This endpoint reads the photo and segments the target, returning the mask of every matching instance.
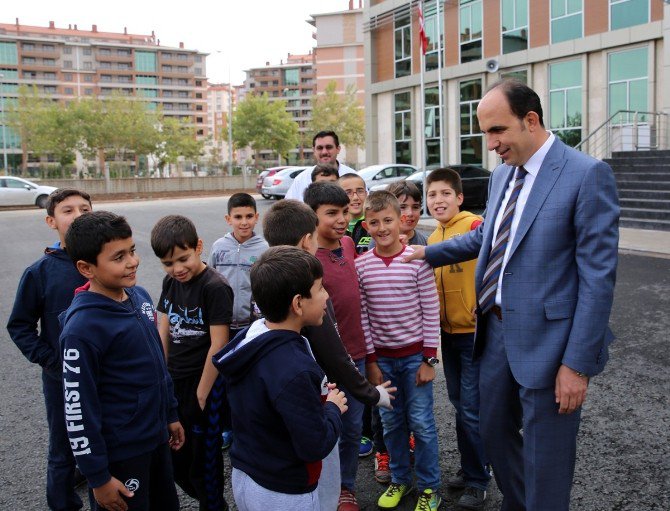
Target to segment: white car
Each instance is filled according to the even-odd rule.
[[[30,181],[18,177],[10,176],[0,176],[0,206],[31,205],[35,205],[40,208],[45,208],[47,199],[50,194],[58,188],[50,186],[39,185]]]
[[[364,180],[368,189],[370,189],[374,186],[382,185],[386,186],[394,182],[402,180],[417,172],[419,169],[411,165],[399,164],[379,164],[367,167],[358,171],[359,176]]]

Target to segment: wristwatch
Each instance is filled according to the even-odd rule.
[[[425,363],[432,367],[435,367],[440,362],[438,358],[434,357],[428,357],[424,356],[422,360]]]

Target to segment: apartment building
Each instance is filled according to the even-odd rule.
[[[655,122],[670,111],[670,2],[661,0],[446,0],[422,2],[428,46],[424,61],[424,127],[421,123],[419,24],[417,10],[419,1],[371,0],[364,9],[367,151],[369,160],[422,164],[422,153],[429,168],[442,164],[470,163],[492,169],[498,163],[494,154],[487,151],[476,119],[476,108],[487,87],[500,78],[513,77],[523,80],[537,91],[543,103],[545,126],[571,145],[594,145],[595,138],[585,140],[603,124],[617,124],[620,135],[634,131],[636,139],[621,137],[619,150],[655,146]],[[444,121],[440,125],[439,92],[438,83],[441,78]],[[425,147],[422,152],[420,132],[425,131]]]
[[[337,94],[344,94],[350,86],[356,91],[356,96],[363,109],[365,101],[365,75],[363,23],[363,15],[362,0],[358,0],[358,7],[355,6],[354,0],[350,0],[348,10],[316,14],[312,14],[308,22],[316,28],[315,66],[316,84],[316,94],[323,94],[326,88],[330,83],[335,82]],[[340,155],[340,160],[354,165],[366,162],[364,147],[358,148],[348,148],[344,146]]]
[[[230,157],[228,138],[228,131],[230,116],[236,107],[237,101],[237,87],[224,83],[219,84],[209,83],[207,89],[207,126],[211,137],[208,142],[207,148],[211,154],[216,153],[220,162],[230,162]],[[235,164],[235,150],[233,153],[233,164]]]
[[[129,34],[126,29],[121,33],[99,31],[96,24],[90,30],[71,25],[66,28],[59,28],[51,21],[48,27],[20,25],[18,18],[14,24],[0,23],[0,66],[2,99],[5,105],[17,97],[20,85],[35,86],[40,94],[61,101],[69,101],[78,97],[105,97],[116,93],[143,98],[154,109],[160,105],[165,115],[185,119],[196,128],[197,137],[208,137],[210,130],[207,121],[207,103],[206,54],[185,48],[183,42],[176,47],[161,46],[155,34]],[[10,157],[10,166],[19,166],[20,139],[7,128],[5,145]]]
[[[253,68],[245,70],[246,78],[243,87],[245,92],[241,96],[251,93],[260,95],[266,93],[271,101],[286,100],[286,109],[298,125],[300,137],[299,145],[289,153],[289,163],[294,164],[304,161],[310,162],[312,157],[311,138],[308,125],[311,118],[312,105],[311,100],[316,92],[316,84],[314,64],[314,55],[311,51],[301,55],[288,54],[286,61],[282,60],[279,65],[272,65],[268,61],[264,67]],[[260,162],[269,165],[277,162],[277,154],[270,150],[261,150],[260,155]],[[251,157],[251,152],[246,150],[238,155],[242,159],[247,159]]]

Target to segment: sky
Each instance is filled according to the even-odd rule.
[[[182,41],[186,48],[211,53],[207,60],[207,75],[213,83],[228,82],[228,68],[233,84],[241,84],[245,77],[244,69],[264,66],[267,61],[274,65],[286,59],[288,53],[296,54],[307,53],[316,43],[312,36],[315,28],[306,22],[311,14],[347,10],[349,0],[217,0],[182,1],[168,0],[63,0],[56,2],[52,0],[24,0],[11,2],[3,6],[0,23],[13,23],[18,16],[20,24],[46,26],[53,20],[58,28],[66,28],[77,23],[79,29],[91,30],[91,24],[96,24],[99,31],[122,32],[125,26],[133,34],[150,34],[154,31],[162,46],[178,46]]]

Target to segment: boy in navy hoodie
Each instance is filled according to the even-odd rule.
[[[200,511],[223,511],[228,509],[224,496],[224,484],[222,442],[223,421],[228,412],[224,411],[223,380],[212,363],[212,357],[228,342],[233,306],[233,292],[225,278],[202,261],[203,242],[198,236],[195,226],[188,218],[178,215],[169,215],[159,220],[151,232],[151,244],[166,273],[158,306],[160,335],[167,358],[168,369],[173,380],[178,404],[178,416],[185,430],[185,447],[173,454],[175,481],[187,494],[200,501]]]
[[[184,442],[184,431],[177,419],[177,406],[156,325],[156,313],[146,290],[135,286],[139,258],[136,254],[131,229],[124,218],[109,212],[101,211],[81,216],[72,223],[65,236],[68,252],[77,269],[89,282],[78,291],[68,310],[61,316],[62,330],[60,341],[63,355],[62,374],[64,390],[65,422],[71,448],[80,469],[89,483],[92,509],[141,510],[157,509],[170,511],[180,509],[173,477],[169,445],[178,450]]]
[[[251,269],[251,283],[253,296],[264,318],[256,321],[246,330],[239,333],[215,358],[215,364],[226,380],[235,439],[231,449],[233,495],[239,511],[258,511],[272,509],[320,510],[317,486],[321,470],[321,460],[327,456],[336,444],[342,425],[340,415],[347,410],[345,394],[328,384],[324,373],[317,364],[307,341],[299,332],[306,326],[322,324],[328,296],[322,284],[323,271],[320,262],[312,255],[296,247],[279,246],[268,249]]]
[[[65,234],[71,223],[82,214],[90,212],[92,207],[90,197],[87,193],[74,189],[57,189],[49,196],[46,206],[46,222],[49,227],[57,231],[60,241],[45,249],[44,256],[25,270],[18,285],[16,298],[7,326],[10,337],[28,360],[42,366],[42,379],[49,431],[49,441],[47,475],[47,506],[54,511],[67,511],[81,509],[83,504],[74,489],[75,461],[71,451],[65,426],[63,398],[61,355],[58,340],[60,333],[58,315],[67,309],[74,296],[74,290],[87,281],[76,269],[65,250]]]

